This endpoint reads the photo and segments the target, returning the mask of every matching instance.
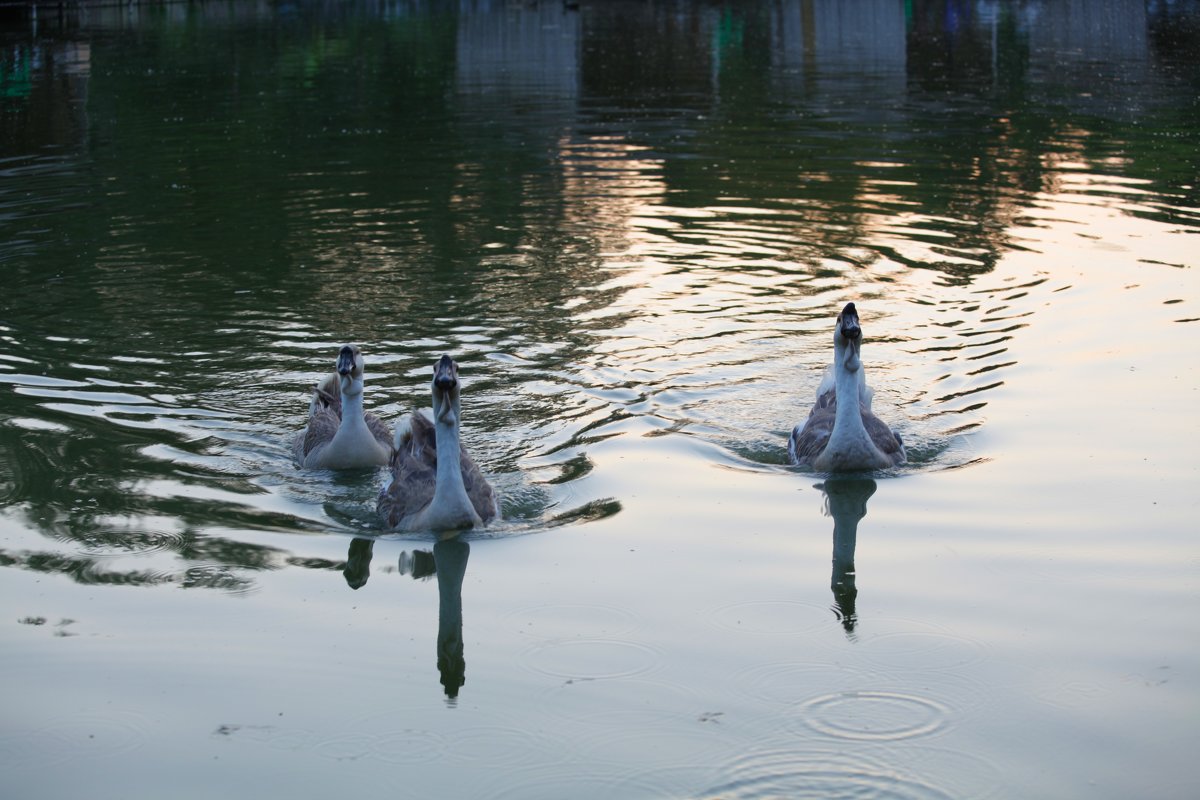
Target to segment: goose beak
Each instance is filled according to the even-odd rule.
[[[861,366],[860,353],[862,334],[857,311],[853,303],[848,303],[838,317],[838,333],[846,344],[846,354],[844,365],[849,371],[855,371]]]
[[[336,364],[337,373],[343,377],[351,374],[355,367],[356,355],[354,349],[348,345],[341,348]]]
[[[457,386],[457,364],[447,355],[443,355],[434,368],[434,377],[433,382],[435,387],[443,391],[449,391]]]
[[[455,421],[455,401],[458,395],[457,364],[447,355],[443,355],[434,367],[434,376],[432,384],[435,413],[437,420],[446,423],[451,423]]]
[[[861,340],[861,328],[857,311],[853,303],[848,303],[839,315],[838,320],[839,330],[843,338],[850,342],[856,342]]]

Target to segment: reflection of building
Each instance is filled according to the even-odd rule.
[[[980,0],[974,3],[949,0],[914,1],[908,43],[910,76],[923,86],[933,84],[965,90],[1000,88],[1027,99],[1026,93],[1052,92],[1047,102],[1078,112],[1113,118],[1131,117],[1153,100],[1154,92],[1146,89],[1155,82],[1150,41],[1154,25],[1144,0],[1048,0],[1019,4]]]
[[[456,83],[460,92],[488,96],[507,103],[514,100],[534,106],[548,104],[556,106],[564,101],[573,102],[578,89],[580,16],[557,3],[543,3],[515,6],[508,3],[472,0],[462,4],[457,30],[456,55]]]
[[[1146,91],[1147,80],[1152,80],[1149,58],[1146,6],[1143,0],[1062,0],[1036,6],[1036,12],[1024,19],[1030,54],[1030,68],[1051,79],[1055,94],[1053,99],[1076,111],[1108,117],[1134,116],[1151,98]]]
[[[867,93],[857,107],[869,111],[871,95],[890,100],[903,94],[906,58],[904,5],[893,0],[867,0],[850,4],[832,0],[785,0],[774,7],[771,24],[771,53],[777,81],[790,89],[819,88],[824,84],[842,93],[850,89]],[[848,77],[853,85],[845,85]]]
[[[0,43],[0,106],[4,111],[4,120],[0,128],[0,154],[35,151],[48,145],[73,147],[85,140],[88,132],[87,116],[89,80],[92,66],[92,47],[85,39],[32,38],[34,39]]]
[[[207,24],[228,25],[242,24],[273,19],[277,12],[276,4],[267,0],[239,0],[239,2],[223,3],[159,2],[154,3],[128,2],[66,3],[56,7],[55,18],[60,18],[63,11],[75,17],[70,22],[87,28],[109,30],[136,29],[147,23],[179,26],[194,23],[199,19]],[[51,16],[43,12],[43,20]]]

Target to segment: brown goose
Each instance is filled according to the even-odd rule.
[[[293,452],[296,463],[302,468],[325,468],[340,469],[387,465],[393,449],[393,440],[385,424],[375,415],[363,410],[363,380],[364,360],[359,348],[352,344],[340,348],[335,373],[327,376],[314,388],[306,427],[294,439]]]
[[[376,507],[387,527],[396,530],[452,530],[484,526],[500,515],[496,493],[460,442],[460,387],[457,364],[445,354],[435,365],[432,388],[432,420],[421,410],[407,416],[398,423],[394,440],[395,448],[390,462],[391,482],[380,493]]]
[[[838,316],[834,332],[834,362],[827,369],[817,393],[816,401],[806,421],[794,428],[789,441],[788,452],[790,462],[822,471],[845,471],[879,469],[905,463],[906,452],[901,438],[871,411],[873,392],[867,385],[860,356],[862,333],[854,303],[848,303]]]

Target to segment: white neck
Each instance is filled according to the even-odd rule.
[[[342,386],[341,393],[341,419],[337,436],[341,438],[350,437],[362,443],[358,446],[365,446],[368,442],[374,445],[374,438],[366,424],[364,417],[363,396],[363,381],[361,377],[352,380]]]
[[[363,415],[363,393],[364,389],[362,377],[352,379],[346,384],[341,385],[342,419],[342,424],[345,425],[348,419],[362,421]]]
[[[437,464],[436,479],[434,495],[426,512],[426,526],[436,529],[453,529],[482,524],[466,492],[461,470],[461,449],[456,407],[448,420],[439,413],[435,421]]]
[[[860,405],[860,385],[862,381],[862,361],[846,347],[835,347],[835,380],[837,401],[834,425],[825,449],[814,465],[822,469],[867,469],[879,466],[882,457],[869,436],[863,423]],[[857,367],[851,371],[846,364],[848,357]]]
[[[860,436],[865,439],[867,434],[862,420],[859,404],[859,376],[861,372],[861,365],[854,371],[849,370],[845,364],[847,354],[837,347],[835,354],[835,379],[837,403],[834,428],[831,437],[831,441],[842,436]]]
[[[387,463],[389,453],[376,439],[364,419],[363,400],[363,383],[361,377],[347,382],[341,386],[341,420],[333,438],[324,449],[321,456],[321,465],[334,468],[364,466]]]

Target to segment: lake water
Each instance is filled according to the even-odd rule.
[[[0,757],[6,797],[73,798],[389,796],[404,798],[1192,798],[1200,795],[1200,278],[1200,4],[1181,0],[977,2],[394,2],[198,3],[0,9]],[[367,404],[389,422],[428,400],[432,363],[445,351],[462,364],[464,439],[502,494],[504,522],[455,539],[382,533],[373,508],[384,471],[298,471],[288,449],[307,412],[307,391],[350,340],[367,354]],[[872,475],[825,476],[786,465],[787,434],[806,415],[830,354],[833,317],[847,300],[859,306],[876,409],[909,443],[909,464]]]

